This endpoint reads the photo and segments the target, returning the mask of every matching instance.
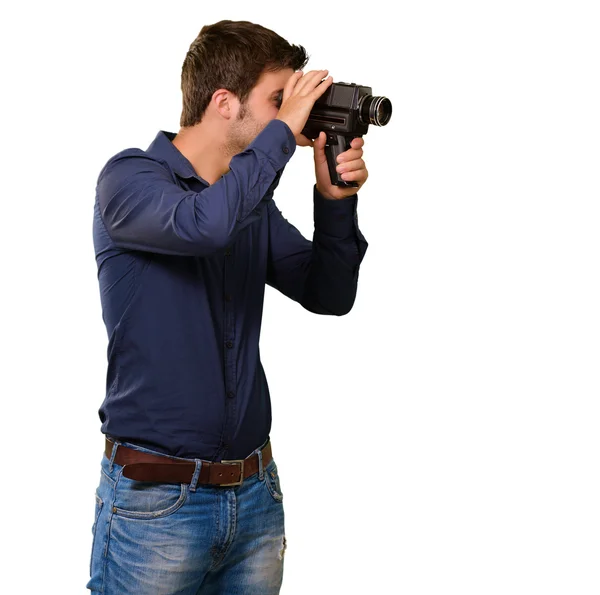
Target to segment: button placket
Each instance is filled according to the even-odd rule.
[[[222,430],[225,452],[228,451],[236,422],[236,410],[235,389],[237,385],[236,360],[234,351],[235,341],[235,324],[234,291],[235,286],[234,263],[232,256],[233,247],[229,246],[224,250],[223,273],[224,343],[225,347],[224,359],[225,373],[225,386],[226,404]]]

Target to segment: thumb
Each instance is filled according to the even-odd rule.
[[[315,161],[319,162],[326,159],[325,155],[326,133],[323,131],[321,131],[317,139],[315,139],[313,147],[314,147],[314,153]]]

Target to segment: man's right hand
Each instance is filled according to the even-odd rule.
[[[288,79],[283,92],[281,106],[276,119],[284,121],[292,131],[299,145],[313,145],[312,141],[301,134],[316,100],[326,91],[333,82],[333,78],[329,75],[323,82],[323,78],[329,70],[314,70],[303,75],[303,71],[296,72]]]

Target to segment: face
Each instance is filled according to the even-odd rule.
[[[232,154],[236,154],[244,150],[264,128],[268,123],[276,117],[279,111],[283,89],[288,80],[294,72],[290,67],[276,72],[264,72],[251,92],[245,104],[240,105],[236,120],[232,122],[228,132],[228,147]]]

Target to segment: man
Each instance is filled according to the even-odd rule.
[[[356,223],[357,192],[367,179],[360,138],[340,157],[345,179],[358,182],[358,189],[332,186],[324,151],[326,135],[312,141],[301,134],[314,103],[333,81],[326,71],[301,72],[308,59],[303,46],[293,46],[269,29],[247,22],[223,21],[203,28],[190,47],[182,68],[183,110],[178,134],[160,131],[147,150],[127,149],[110,158],[99,175],[94,211],[93,232],[104,321],[109,337],[106,398],[98,410],[106,440],[96,498],[89,590],[105,594],[218,594],[271,595],[280,593],[286,544],[281,486],[270,443],[271,412],[269,391],[259,353],[259,337],[265,284],[269,284],[313,313],[340,316],[349,312],[355,299],[359,267],[368,246]],[[313,192],[315,230],[312,243],[282,216],[272,197],[280,178],[297,145],[314,147],[316,181]]]

